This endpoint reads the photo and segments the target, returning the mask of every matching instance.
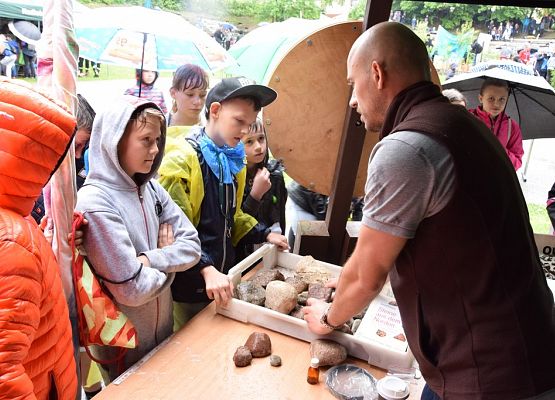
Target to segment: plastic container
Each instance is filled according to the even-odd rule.
[[[378,399],[381,400],[402,400],[407,399],[410,393],[409,387],[406,381],[394,376],[387,376],[377,381],[377,391],[379,396]]]
[[[336,398],[344,400],[374,400],[378,398],[378,394],[376,384],[376,379],[367,371],[353,364],[342,364],[329,369],[326,375],[326,385],[330,391]]]
[[[279,312],[236,299],[231,299],[226,307],[217,307],[217,312],[230,318],[246,323],[251,323],[309,342],[319,338],[326,338],[339,343],[346,347],[349,355],[366,361],[370,364],[384,369],[405,370],[411,370],[414,357],[408,348],[403,352],[371,340],[360,338],[337,331],[325,336],[316,335],[309,331],[305,321]],[[290,253],[277,251],[276,247],[270,244],[265,244],[230,270],[228,275],[235,286],[240,283],[243,272],[262,258],[263,268],[271,268],[277,266],[286,277],[294,274],[298,263],[303,257]],[[319,261],[319,265],[325,267],[333,277],[339,276],[342,267]]]

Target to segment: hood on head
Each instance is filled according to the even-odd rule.
[[[160,109],[156,104],[145,99],[132,96],[121,96],[111,104],[107,105],[103,111],[96,116],[89,144],[89,171],[85,184],[91,184],[98,183],[121,189],[136,190],[137,185],[141,186],[154,176],[160,165],[163,157],[166,137],[166,127],[164,122],[162,125],[159,151],[154,161],[151,171],[147,174],[136,174],[136,182],[126,174],[119,162],[117,147],[124,134],[126,126],[135,110],[146,108]]]
[[[45,94],[37,91],[26,83],[0,77],[0,207],[12,210],[24,216],[29,215],[35,201],[43,188],[62,161],[70,146],[75,130],[76,123],[74,118],[64,105],[50,98]]]

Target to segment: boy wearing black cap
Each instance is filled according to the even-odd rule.
[[[160,171],[160,182],[197,228],[201,242],[202,253],[200,262],[190,270],[177,274],[172,287],[174,307],[175,330],[181,326],[212,299],[218,304],[226,304],[232,296],[233,285],[226,276],[235,259],[235,247],[239,244],[252,244],[267,241],[284,250],[289,248],[285,236],[270,232],[269,228],[257,222],[253,217],[240,211],[246,177],[246,164],[244,148],[241,139],[251,130],[260,109],[276,100],[277,93],[269,87],[258,85],[244,77],[222,79],[207,95],[205,110],[207,122],[206,128],[201,128],[188,138],[171,141],[166,147],[166,153]]]

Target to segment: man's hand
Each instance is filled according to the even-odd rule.
[[[268,234],[267,239],[266,237],[267,242],[274,244],[279,248],[277,249],[284,251],[289,249],[287,238],[283,235],[272,232]]]
[[[323,335],[331,333],[332,331],[330,328],[324,325],[320,322],[323,315],[331,304],[318,299],[312,298],[307,299],[307,305],[303,309],[304,314],[304,318],[308,325],[309,330],[316,334]]]
[[[214,266],[209,266],[202,269],[200,272],[205,281],[206,287],[206,293],[209,299],[213,299],[219,307],[221,305],[226,306],[233,295],[233,291],[234,287],[228,276],[220,272]]]
[[[172,225],[166,223],[162,223],[159,228],[158,241],[158,248],[162,249],[161,248],[172,245],[174,243],[175,239],[173,232]]]
[[[260,201],[263,195],[271,188],[270,174],[266,167],[258,170],[255,176],[253,181],[253,185],[251,189],[250,194],[255,200]]]

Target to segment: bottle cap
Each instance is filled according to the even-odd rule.
[[[403,380],[397,377],[393,376],[386,376],[378,381],[377,386],[378,393],[383,399],[388,400],[402,400],[407,398],[409,394],[409,388],[407,383]]]
[[[319,359],[317,358],[311,358],[311,367],[315,368],[319,367]]]

